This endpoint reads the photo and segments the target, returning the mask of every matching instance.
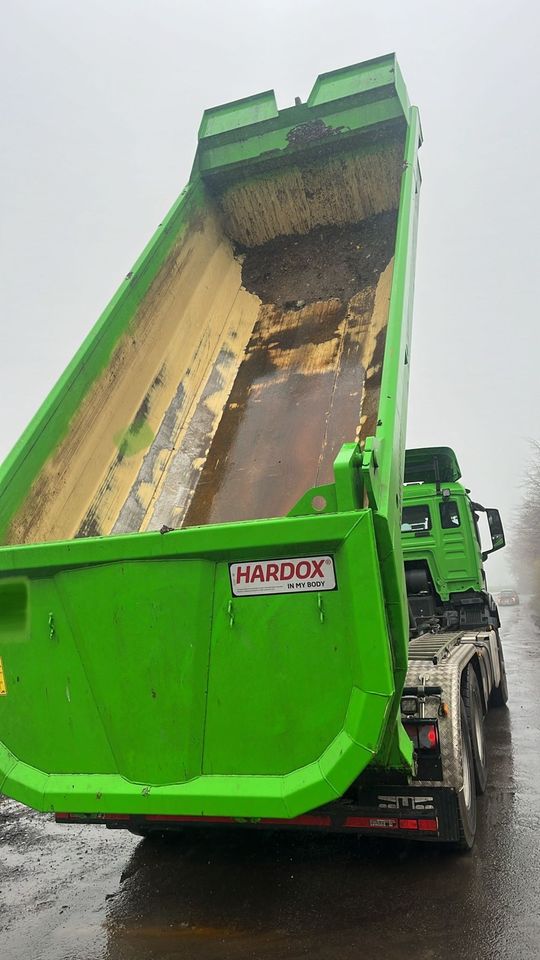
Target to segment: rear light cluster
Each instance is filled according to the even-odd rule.
[[[411,818],[364,816],[347,816],[343,822],[326,815],[307,814],[288,820],[277,818],[266,818],[256,819],[224,817],[208,817],[181,815],[145,815],[141,817],[134,817],[130,815],[105,813],[101,814],[87,815],[95,822],[104,821],[121,822],[132,821],[136,823],[144,822],[165,823],[175,822],[179,823],[222,824],[248,823],[285,827],[291,826],[343,828],[362,830],[402,830],[438,833],[438,818]],[[84,814],[56,813],[56,822],[80,822],[86,819]]]
[[[438,828],[438,818],[425,818],[421,819],[407,818],[350,817],[345,820],[345,826],[360,829],[410,830],[428,832],[437,832]]]
[[[439,742],[438,723],[435,721],[420,721],[412,722],[408,721],[403,724],[406,732],[413,743],[414,747],[419,750],[434,750],[438,748]]]

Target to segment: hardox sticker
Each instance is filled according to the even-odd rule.
[[[287,558],[283,559],[248,561],[229,564],[230,579],[233,596],[252,596],[274,594],[296,594],[325,591],[337,590],[334,560],[330,555],[323,556]]]

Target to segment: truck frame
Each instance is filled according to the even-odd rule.
[[[410,606],[410,634],[407,674],[401,700],[401,721],[415,749],[413,774],[401,775],[372,765],[357,778],[343,796],[304,815],[288,819],[259,817],[131,816],[80,817],[68,814],[56,815],[60,822],[105,822],[110,829],[127,828],[139,835],[180,830],[194,824],[225,827],[241,824],[256,829],[306,829],[440,841],[468,851],[474,843],[477,820],[477,795],[485,791],[488,776],[484,721],[489,708],[506,706],[508,694],[497,607],[487,591],[483,563],[489,553],[504,547],[504,534],[497,509],[487,510],[492,540],[491,551],[482,550],[476,514],[482,507],[470,500],[467,490],[458,482],[461,474],[454,452],[447,447],[406,451],[402,537]],[[469,629],[456,631],[455,627],[465,622]]]

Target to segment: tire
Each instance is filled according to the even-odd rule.
[[[497,647],[499,660],[501,680],[498,686],[493,688],[490,699],[490,706],[497,708],[506,706],[508,699],[508,689],[503,650],[499,632],[497,630]]]
[[[466,711],[463,699],[461,699],[460,706],[461,734],[461,752],[463,768],[463,786],[458,795],[457,800],[460,838],[456,846],[462,850],[470,850],[474,843],[476,833],[477,813],[477,799],[475,787],[474,768],[474,763]]]
[[[484,711],[477,677],[473,666],[469,665],[463,677],[462,688],[462,696],[467,718],[474,765],[475,784],[477,794],[484,794],[487,783],[487,759],[484,730]]]

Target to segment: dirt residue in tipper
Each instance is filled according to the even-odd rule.
[[[244,255],[242,270],[242,283],[247,290],[258,295],[264,303],[272,303],[287,309],[300,309],[306,304],[335,298],[347,302],[358,292],[374,283],[390,261],[394,250],[397,213],[390,211],[373,216],[360,223],[342,226],[318,227],[307,234],[281,237],[259,246],[248,249],[238,247],[238,252]]]

